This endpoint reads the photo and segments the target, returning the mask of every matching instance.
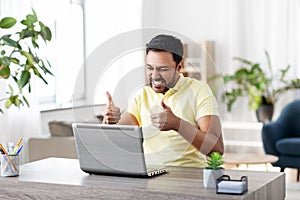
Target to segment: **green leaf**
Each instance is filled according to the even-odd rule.
[[[32,48],[29,48],[28,53],[32,56],[33,60],[33,62],[38,63],[39,61],[39,59],[36,54],[35,56],[32,50],[30,49]]]
[[[50,28],[46,26],[41,22],[39,22],[41,29],[40,34],[44,41],[50,41],[52,38],[52,34],[50,29],[48,29]]]
[[[54,76],[52,72],[46,67],[43,60],[41,60],[42,64],[38,66],[43,70],[44,74],[48,74],[47,73],[53,76]]]
[[[17,82],[18,80],[16,76],[12,76],[12,77],[17,84]]]
[[[265,50],[265,54],[267,59],[268,65],[269,70],[271,71],[272,70],[272,66],[270,57],[268,51]]]
[[[21,104],[23,104],[21,100],[19,98],[15,98],[15,101],[13,102],[15,106],[20,107]]]
[[[280,75],[280,80],[283,80],[285,77],[290,68],[290,65],[289,65],[284,69],[280,70],[281,76]]]
[[[36,15],[29,14],[26,16],[26,20],[31,24],[35,24],[33,23],[37,22],[37,18]]]
[[[29,82],[28,91],[30,94],[31,92],[31,84]]]
[[[36,41],[33,37],[32,39],[32,43],[33,47],[39,49],[39,46],[37,42],[36,44]]]
[[[1,37],[1,39],[5,45],[6,45],[20,49],[21,49],[21,47],[17,41],[11,39],[10,36],[11,35],[5,35]]]
[[[6,65],[7,66],[9,66],[10,62],[9,58],[6,56],[5,55],[2,59],[2,63]]]
[[[10,98],[6,100],[5,105],[5,106],[7,109],[11,107],[9,106],[11,106],[13,102],[12,101],[12,97],[10,97]]]
[[[25,51],[21,51],[21,54],[25,56],[26,57],[29,64],[31,65],[33,62],[33,57],[30,55],[31,54]]]
[[[14,92],[13,87],[9,84],[10,93],[13,94]]]
[[[20,61],[16,58],[10,58],[10,62],[11,62],[18,65]]]
[[[22,71],[20,79],[18,81],[18,85],[21,90],[29,81],[31,76],[31,75],[29,71],[25,70],[23,71]]]
[[[15,96],[10,96],[5,103],[5,106],[7,109],[11,107],[12,103],[13,104],[18,107],[20,107],[21,103],[22,105],[23,103],[18,97],[18,95],[13,95]]]
[[[33,70],[35,75],[42,79],[43,80],[45,84],[49,84],[47,82],[40,73],[36,67],[32,67]]]
[[[37,22],[38,20],[38,18],[36,13],[34,9],[32,8],[33,15],[36,20]]]
[[[224,76],[223,80],[225,84],[226,83],[233,79],[233,77],[229,75],[225,75],[227,76]]]
[[[51,66],[50,62],[46,59],[48,66],[51,67]]]
[[[8,79],[10,75],[11,71],[10,73],[10,69],[9,66],[8,66],[4,64],[2,64],[0,68],[1,69],[0,72],[0,78]]]
[[[28,27],[32,27],[33,25],[30,21],[26,19],[27,20],[22,20],[21,23],[22,24]]]
[[[6,17],[2,19],[1,18],[0,24],[0,28],[7,29],[13,27],[16,23],[17,22],[16,19],[15,19],[11,17]]]
[[[28,29],[23,29],[20,34],[20,38],[23,39],[25,38],[34,36],[35,32],[34,30],[30,29],[26,28]]]
[[[233,60],[236,60],[247,65],[253,65],[253,63],[252,62],[242,58],[238,57],[234,57]]]
[[[31,107],[30,106],[27,99],[26,100],[25,96],[23,96],[23,99],[27,106],[27,107]]]
[[[47,73],[53,76],[55,75],[49,70],[49,69],[44,66],[42,68],[45,74],[47,74]]]

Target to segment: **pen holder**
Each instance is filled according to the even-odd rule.
[[[18,176],[19,174],[19,156],[18,154],[14,155],[10,155],[0,154],[1,160],[1,166],[0,168],[1,172],[1,176],[6,177],[14,176]]]

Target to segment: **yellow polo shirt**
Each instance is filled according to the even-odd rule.
[[[197,122],[200,117],[208,115],[219,115],[218,110],[217,102],[210,88],[205,82],[181,76],[175,86],[167,91],[165,95],[161,93],[156,93],[151,87],[146,86],[138,90],[129,101],[128,108],[128,112],[135,116],[140,126],[142,126],[144,138],[144,142],[143,144],[146,162],[147,164],[160,165],[185,166],[190,167],[205,167],[205,156],[202,154],[188,142],[176,131],[161,131],[152,125],[151,120],[151,113],[164,111],[161,107],[161,101],[164,99],[165,104],[170,107],[175,115],[197,127]]]

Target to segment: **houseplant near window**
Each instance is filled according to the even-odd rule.
[[[289,90],[298,89],[300,88],[300,79],[296,78],[291,80],[286,78],[286,75],[290,68],[289,64],[286,68],[282,69],[277,73],[273,72],[269,54],[265,51],[266,56],[268,65],[268,73],[262,69],[260,63],[254,63],[248,60],[238,57],[233,58],[243,64],[237,71],[230,75],[225,75],[223,78],[224,84],[233,83],[231,88],[227,90],[223,96],[223,100],[226,102],[228,111],[231,111],[233,105],[237,98],[244,96],[249,96],[249,108],[256,111],[257,117],[260,122],[270,121],[272,118],[274,105],[278,99],[280,95]]]
[[[207,156],[207,166],[204,168],[203,173],[203,183],[204,187],[211,188],[215,188],[216,186],[216,180],[224,174],[224,171],[222,166],[224,162],[221,154],[217,152],[212,152],[211,154]]]
[[[33,75],[39,77],[46,85],[47,83],[41,72],[45,75],[53,73],[47,68],[51,67],[49,62],[45,59],[40,58],[35,51],[39,48],[40,38],[42,38],[45,42],[50,41],[52,37],[51,30],[38,19],[36,12],[32,9],[33,14],[28,14],[20,23],[25,27],[22,29],[9,34],[3,34],[0,38],[0,78],[9,81],[8,84],[9,88],[7,92],[7,96],[0,98],[0,103],[5,102],[5,108],[8,109],[13,105],[20,108],[20,106],[25,104],[29,107],[28,101],[23,92],[24,87],[28,87],[28,91],[31,92],[31,87],[30,82]],[[12,17],[5,17],[0,20],[0,29],[10,29],[17,24],[17,20]],[[0,112],[4,113],[2,108],[1,110],[2,103],[0,106]],[[9,32],[6,30],[0,30],[2,32]]]

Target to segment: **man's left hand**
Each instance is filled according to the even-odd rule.
[[[161,104],[164,110],[164,112],[151,114],[151,117],[152,125],[162,131],[175,130],[177,132],[179,127],[181,119],[176,116],[172,111],[170,107],[168,107],[162,100]]]

